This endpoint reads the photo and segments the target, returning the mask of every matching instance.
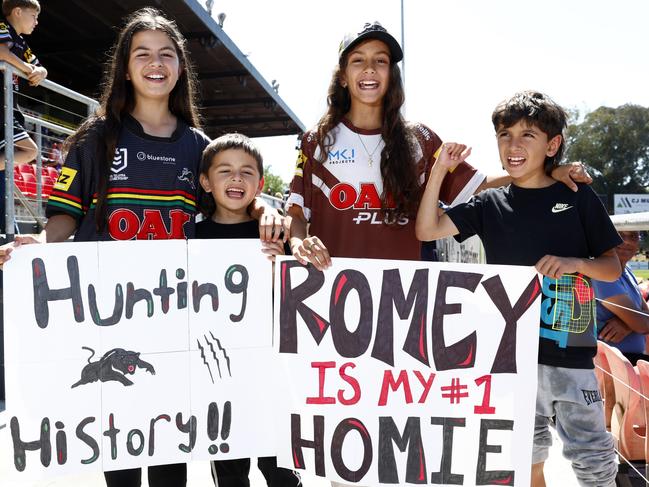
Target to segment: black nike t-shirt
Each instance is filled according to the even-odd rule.
[[[487,263],[494,264],[534,266],[545,254],[563,257],[595,258],[619,245],[621,240],[600,200],[589,186],[580,184],[576,193],[561,183],[556,183],[546,188],[527,189],[512,185],[483,191],[468,202],[449,209],[447,213],[460,232],[456,239],[460,241],[477,234],[484,245]],[[541,337],[539,352],[539,363],[572,368],[593,368],[592,358],[596,351],[597,329],[595,319],[595,300],[590,279],[582,275],[566,275],[559,279],[542,278]]]
[[[206,219],[196,224],[196,238],[201,239],[228,239],[251,238],[260,238],[259,227],[259,223],[256,219],[240,223],[228,224],[217,223],[210,219]],[[290,248],[287,241],[284,245],[284,255],[291,255]]]
[[[216,223],[210,219],[206,219],[196,224],[196,238],[203,239],[228,239],[251,238],[260,238],[258,221],[254,220],[233,224],[228,224]]]

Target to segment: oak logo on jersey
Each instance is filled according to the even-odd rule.
[[[140,217],[135,211],[125,208],[121,208],[111,213],[108,220],[108,227],[111,238],[115,240],[129,240],[133,239],[142,240],[182,239],[186,237],[184,226],[193,216],[179,209],[175,209],[164,213],[158,210],[148,209],[144,210]]]
[[[126,168],[128,164],[127,155],[127,148],[116,148],[115,153],[114,159],[112,163],[111,171],[114,173],[118,173],[122,171]]]
[[[75,178],[77,174],[77,170],[64,166],[62,168],[54,188],[58,190],[65,191],[69,191],[71,185]]]
[[[337,183],[331,190],[329,196],[330,205],[339,210],[356,209],[361,210],[366,209],[379,210],[382,208],[380,196],[374,184],[370,183],[361,183],[358,191],[353,185],[346,183]]]
[[[331,205],[338,210],[358,210],[352,219],[357,225],[366,223],[373,225],[380,225],[386,223],[395,223],[399,225],[405,225],[409,223],[409,217],[403,216],[396,220],[389,214],[382,215],[383,208],[381,198],[377,189],[373,183],[361,183],[359,189],[348,183],[339,183],[330,189],[328,198]],[[386,202],[388,208],[395,208],[394,200],[389,194]]]

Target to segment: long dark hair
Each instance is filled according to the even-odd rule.
[[[109,57],[110,61],[106,64],[100,105],[95,114],[89,117],[66,142],[65,153],[74,145],[82,141],[90,132],[95,132],[98,137],[97,152],[97,178],[96,182],[97,200],[95,211],[95,218],[98,231],[102,231],[105,227],[107,218],[107,203],[108,181],[118,139],[124,118],[134,109],[135,99],[132,85],[127,79],[128,65],[133,35],[142,31],[160,31],[165,33],[173,43],[180,62],[180,73],[178,81],[169,96],[168,106],[171,113],[190,126],[199,127],[200,123],[196,102],[196,80],[186,47],[186,41],[174,22],[164,17],[158,10],[151,8],[143,8],[128,16]]]
[[[381,173],[384,187],[381,199],[383,212],[391,216],[387,221],[395,222],[402,216],[415,216],[421,194],[414,157],[414,149],[412,144],[415,139],[402,116],[400,111],[405,99],[400,70],[397,64],[393,63],[390,67],[389,87],[383,100],[383,116],[381,132],[385,145],[381,153]],[[348,89],[341,82],[348,60],[347,54],[340,61],[333,74],[329,87],[327,101],[328,109],[317,124],[316,132],[320,153],[319,162],[325,162],[329,150],[335,142],[335,137],[331,130],[338,125],[351,108],[351,99]]]

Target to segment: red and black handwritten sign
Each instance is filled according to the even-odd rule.
[[[286,258],[278,263],[275,290],[275,345],[284,367],[283,376],[291,391],[282,398],[278,445],[281,464],[340,481],[365,485],[387,484],[458,485],[529,485],[535,404],[540,285],[534,269],[521,267],[403,262],[382,260],[334,259],[334,266],[323,273]]]

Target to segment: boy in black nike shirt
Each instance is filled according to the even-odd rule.
[[[206,239],[259,238],[259,223],[248,214],[247,208],[264,187],[262,156],[250,139],[240,134],[227,134],[212,141],[204,150],[201,162],[200,171],[199,207],[206,219],[196,225],[196,237]],[[250,459],[212,461],[212,474],[220,487],[240,487],[249,484],[248,478],[250,466]],[[297,487],[301,485],[298,474],[288,469],[277,467],[276,457],[264,457],[258,459],[258,466],[265,478],[269,487]],[[261,251],[272,257],[286,253],[282,241],[265,243]]]
[[[565,111],[545,94],[529,91],[519,93],[499,104],[492,115],[502,165],[512,178],[512,185],[485,191],[439,216],[437,209],[439,189],[446,174],[471,153],[462,144],[446,144],[432,171],[419,209],[416,226],[419,240],[432,240],[454,235],[461,241],[476,233],[482,239],[488,264],[533,265],[543,276],[538,378],[532,476],[532,487],[545,486],[542,468],[552,441],[548,426],[552,417],[556,415],[556,429],[564,444],[564,456],[572,462],[573,469],[581,485],[614,487],[617,466],[612,437],[606,430],[601,400],[593,401],[599,388],[593,370],[593,357],[596,352],[595,302],[590,278],[606,281],[616,280],[622,272],[614,249],[621,240],[599,199],[589,186],[582,185],[574,192],[550,178],[549,173],[560,161],[564,147]]]

